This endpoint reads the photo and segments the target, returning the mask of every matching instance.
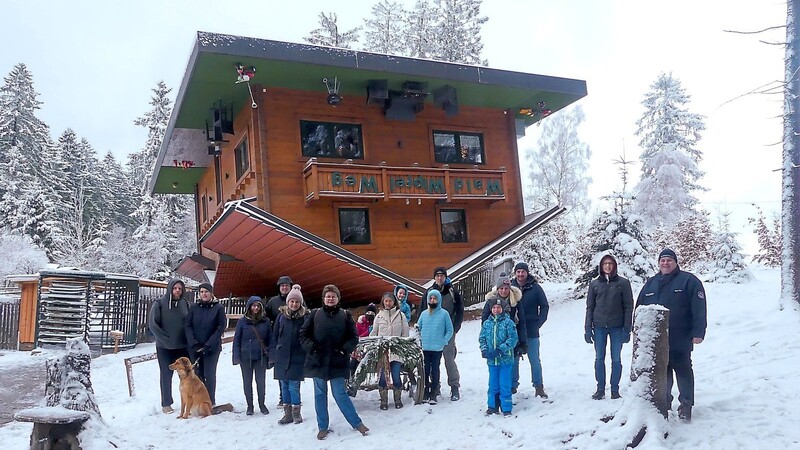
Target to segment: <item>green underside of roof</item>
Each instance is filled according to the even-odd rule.
[[[206,167],[197,167],[184,169],[176,167],[161,167],[152,192],[159,194],[195,194],[195,186],[206,171]]]

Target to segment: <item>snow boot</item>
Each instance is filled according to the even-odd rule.
[[[394,404],[396,409],[399,409],[403,407],[402,398],[402,390],[399,388],[394,388],[393,390]]]
[[[294,424],[299,424],[303,422],[303,419],[301,415],[301,405],[290,405],[291,407],[291,413]]]
[[[386,388],[380,388],[379,390],[380,402],[380,410],[387,410],[388,408],[388,392]]]
[[[542,398],[547,400],[548,396],[544,390],[544,389],[543,385],[537,385],[539,386],[535,386],[535,396],[538,397],[542,397]]]
[[[687,403],[681,403],[677,410],[679,419],[680,419],[686,422],[691,422],[692,412],[692,406]]]
[[[499,408],[497,407],[491,408],[493,407],[488,407],[485,413],[487,416],[495,414],[499,414]]]
[[[602,390],[598,388],[597,391],[590,397],[594,400],[600,400],[605,398],[605,392],[603,388]]]
[[[362,435],[363,436],[367,436],[369,429],[362,423],[356,427],[356,430],[360,432]]]
[[[450,400],[454,402],[454,401],[458,401],[460,398],[459,388],[458,387],[455,387],[451,388],[451,393]]]
[[[507,418],[512,416],[512,412],[510,411],[506,411],[504,412],[503,413],[503,417]]]
[[[621,396],[618,390],[617,391],[613,390],[611,392],[611,399],[620,399],[621,397]]]
[[[317,439],[320,440],[324,440],[327,436],[329,432],[329,430],[319,430],[317,434]]]
[[[269,411],[265,404],[262,401],[259,405],[260,412],[264,415],[270,414],[269,413]]]
[[[278,423],[282,425],[284,424],[288,424],[293,422],[293,416],[292,405],[288,404],[283,405],[283,410],[284,416],[280,419],[279,419]]]
[[[254,408],[252,405],[248,405],[246,409],[246,415],[250,416],[254,415]]]

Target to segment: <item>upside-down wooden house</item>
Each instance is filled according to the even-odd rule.
[[[585,81],[358,51],[200,32],[194,45],[150,183],[152,193],[193,195],[196,203],[198,252],[183,259],[175,270],[199,281],[213,281],[215,295],[219,297],[273,294],[278,276],[290,275],[313,303],[326,283],[338,285],[345,303],[374,301],[399,282],[408,285],[418,297],[436,266],[446,266],[454,283],[470,274],[517,240],[560,213],[559,207],[525,216],[517,143],[525,128],[586,95]]]

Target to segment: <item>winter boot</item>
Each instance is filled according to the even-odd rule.
[[[544,389],[543,385],[539,385],[535,386],[535,396],[538,397],[542,397],[542,398],[547,400],[548,396],[544,390]]]
[[[270,414],[269,413],[269,411],[265,404],[262,401],[259,405],[260,412],[264,415]]]
[[[402,398],[402,390],[399,388],[394,388],[393,391],[394,400],[394,404],[396,409],[399,409],[403,407]]]
[[[291,411],[292,419],[295,424],[299,424],[303,422],[303,419],[301,415],[301,405],[291,405]]]
[[[451,389],[451,393],[450,400],[453,401],[458,401],[460,398],[459,388],[457,387],[452,387]]]
[[[369,429],[362,423],[356,427],[356,430],[360,432],[362,435],[363,436],[367,436]]]
[[[282,425],[284,424],[288,424],[293,422],[293,416],[292,405],[288,404],[283,405],[283,410],[284,414],[283,417],[277,422]]]
[[[687,422],[691,422],[692,410],[692,406],[687,403],[681,403],[678,408],[678,415],[679,419]]]
[[[594,400],[600,400],[604,398],[605,397],[605,393],[604,389],[599,389],[598,387],[597,391],[590,397]],[[538,396],[538,392],[537,390],[537,394]]]
[[[611,392],[611,399],[620,399],[621,397],[621,396],[618,390],[617,391],[613,390]]]
[[[246,415],[250,416],[254,415],[254,409],[253,405],[248,405],[246,409]]]
[[[325,429],[327,430],[319,430],[317,434],[317,439],[320,440],[324,440],[327,436],[329,432],[329,430]]]
[[[488,407],[485,413],[487,416],[495,414],[499,414],[499,408],[497,407],[491,408],[493,407]]]
[[[507,411],[503,412],[503,417],[504,417],[508,418],[512,416],[512,412],[510,411]]]
[[[380,388],[379,390],[380,402],[380,409],[383,410],[387,410],[388,408],[388,392],[386,388]]]
[[[436,405],[438,401],[437,398],[438,397],[437,393],[433,392],[432,392],[429,397],[428,403],[431,405]]]

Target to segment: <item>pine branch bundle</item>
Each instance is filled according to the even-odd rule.
[[[422,364],[423,358],[422,350],[419,342],[416,338],[395,336],[389,337],[369,337],[361,338],[356,350],[362,357],[354,376],[353,384],[358,387],[364,383],[368,375],[378,373],[388,360],[390,354],[400,358],[404,366],[413,368]]]

